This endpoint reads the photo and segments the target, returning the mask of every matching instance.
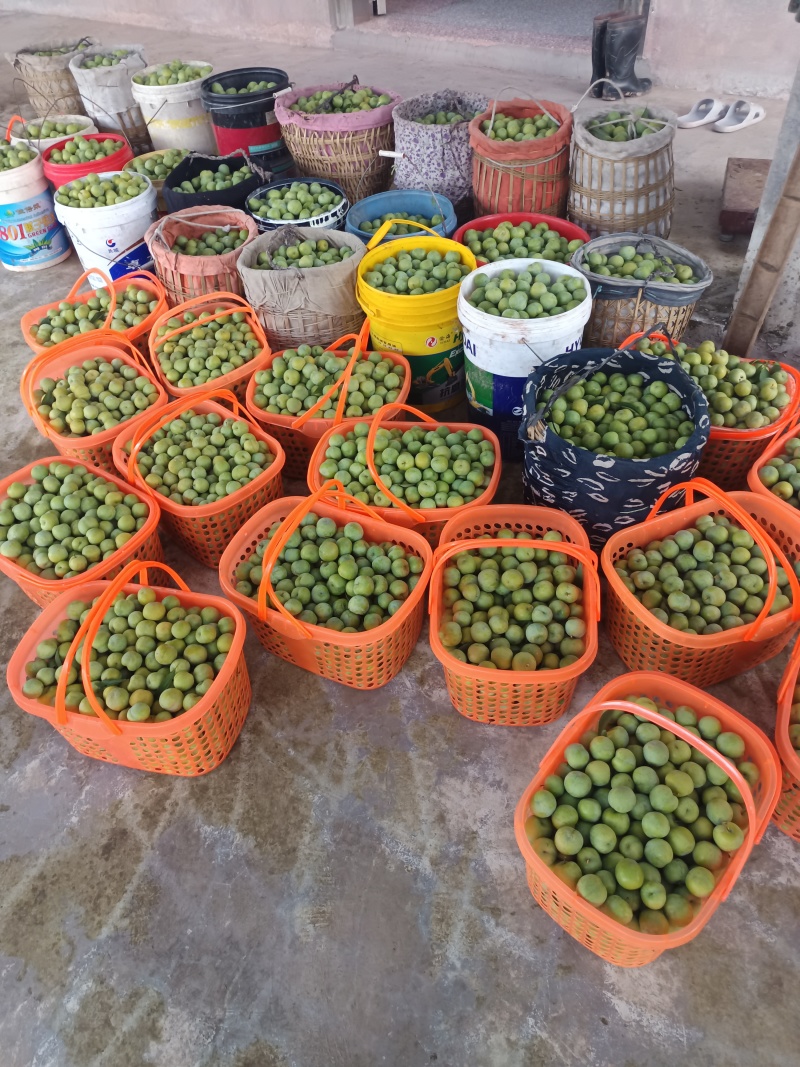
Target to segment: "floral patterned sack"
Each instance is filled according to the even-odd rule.
[[[472,152],[469,141],[469,124],[466,120],[475,113],[485,111],[488,106],[488,97],[478,94],[443,90],[436,93],[424,94],[406,100],[396,106],[393,115],[395,134],[395,148],[403,157],[396,160],[393,187],[400,189],[427,189],[446,196],[455,204],[472,196]],[[465,122],[454,125],[426,125],[414,120],[438,111],[455,112],[464,116]]]

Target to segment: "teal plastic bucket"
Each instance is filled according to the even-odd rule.
[[[443,216],[443,222],[431,228],[442,237],[450,237],[458,227],[455,211],[451,201],[442,195],[433,193],[427,190],[394,190],[388,192],[378,193],[359,201],[350,208],[346,218],[345,231],[357,236],[366,243],[374,236],[374,232],[360,229],[361,223],[378,219],[385,215],[392,217],[399,212],[408,215],[419,215],[428,219],[437,214]],[[384,240],[389,241],[415,235],[413,229],[407,234],[389,234]],[[427,236],[423,233],[419,233],[420,238]]]

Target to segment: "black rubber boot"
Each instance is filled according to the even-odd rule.
[[[593,19],[592,48],[592,66],[591,83],[606,77],[605,56],[605,41],[609,16],[609,14],[597,16]],[[601,98],[603,90],[603,85],[599,84],[590,89],[589,95],[596,98]]]
[[[633,15],[622,18],[616,18],[608,22],[605,37],[605,57],[607,77],[618,85],[624,96],[629,97],[642,95],[651,89],[652,83],[649,79],[636,77],[634,68],[640,46],[643,42],[647,19],[643,16]],[[605,84],[602,95],[604,100],[612,100],[619,99],[619,95],[612,85]]]

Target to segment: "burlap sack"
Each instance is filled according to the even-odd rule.
[[[365,317],[355,295],[357,267],[366,250],[365,246],[357,236],[345,232],[287,225],[273,232],[265,233],[246,245],[237,265],[247,302],[255,309],[274,351],[304,343],[326,345],[347,333],[358,332]],[[336,247],[349,246],[355,253],[346,260],[321,267],[262,270],[250,266],[261,252],[271,253],[280,246],[298,240],[326,240]]]

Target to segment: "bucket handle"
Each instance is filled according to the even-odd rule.
[[[422,224],[406,219],[390,219],[385,221],[367,244],[367,249],[370,250],[379,245],[388,232],[391,226],[396,223],[407,225],[412,225],[424,231],[434,237],[441,239],[441,235]]]
[[[304,499],[280,522],[280,528],[271,539],[262,559],[262,575],[258,592],[258,616],[261,621],[266,621],[268,604],[267,597],[269,593],[272,607],[282,616],[291,622],[299,632],[299,636],[309,638],[313,636],[307,626],[292,615],[275,595],[271,580],[271,573],[280,553],[302,520],[312,509],[315,503],[326,497],[333,496],[335,504],[345,512],[352,514],[352,505],[368,516],[383,524],[384,520],[372,508],[346,492],[342,482],[332,479],[324,482],[320,488]]]
[[[516,91],[524,93],[528,91],[512,84],[504,86],[495,96],[492,102],[492,113],[490,121],[489,129],[485,134],[486,137],[492,132],[499,96],[510,88]],[[548,111],[540,101],[532,97],[528,98],[540,108],[544,114],[560,128],[562,124],[559,120]]]
[[[93,710],[111,734],[119,736],[123,732],[117,721],[111,718],[101,706],[94,692],[94,687],[89,680],[92,646],[107,611],[115,600],[117,595],[138,572],[140,584],[148,582],[148,567],[158,569],[169,575],[183,592],[189,592],[189,587],[175,570],[164,562],[133,560],[126,564],[115,578],[109,581],[108,586],[90,608],[84,621],[79,628],[64,659],[57,686],[55,701],[57,722],[61,725],[67,724],[67,710],[65,700],[68,675],[74,660],[80,650],[80,661],[84,692]]]
[[[437,571],[442,568],[448,559],[462,552],[476,550],[488,547],[511,547],[544,549],[570,555],[584,564],[584,575],[591,575],[591,581],[595,588],[596,606],[594,621],[600,621],[601,601],[601,592],[597,557],[595,553],[580,545],[564,541],[549,541],[537,538],[506,539],[496,537],[464,539],[441,545],[435,550],[435,557],[429,592],[429,614],[433,612],[434,592],[433,582]]]
[[[337,404],[333,424],[338,425],[343,419],[349,383],[356,363],[366,349],[370,327],[370,319],[366,318],[359,334],[350,333],[342,336],[327,347],[326,351],[336,351],[341,345],[350,340],[355,341],[354,350],[342,375],[336,380],[331,385],[310,408],[291,423],[292,429],[301,429],[337,390],[341,389]]]
[[[763,606],[752,626],[752,630],[743,636],[742,641],[753,641],[771,609],[778,591],[777,578],[776,555],[788,578],[792,596],[791,619],[796,622],[800,617],[800,585],[791,564],[781,549],[765,532],[756,520],[736,501],[714,484],[704,478],[695,478],[669,487],[659,496],[642,525],[654,520],[670,496],[679,491],[685,491],[686,507],[694,503],[694,494],[697,490],[710,500],[720,505],[741,524],[754,540],[764,554],[769,582],[769,590]]]

